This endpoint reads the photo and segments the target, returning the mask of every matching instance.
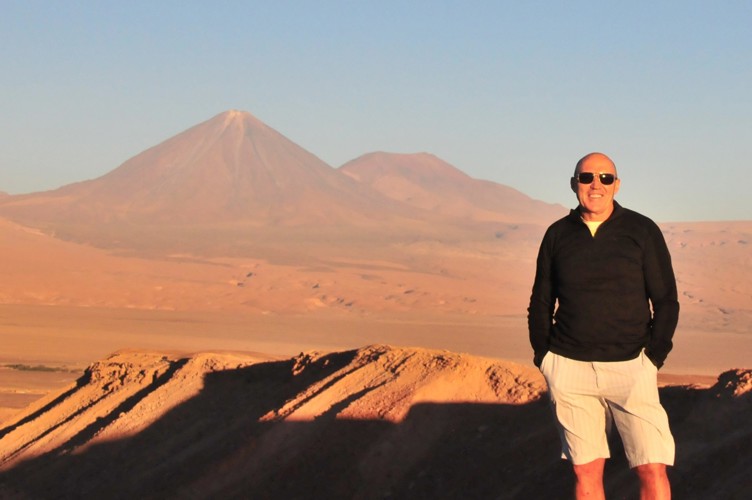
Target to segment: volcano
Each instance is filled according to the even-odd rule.
[[[377,209],[382,214],[396,211],[393,203],[340,173],[247,112],[227,111],[187,130],[137,155],[109,173],[96,179],[65,186],[54,191],[20,197],[4,207],[4,212],[28,222],[36,220],[101,222],[119,220],[137,224],[176,223],[221,223],[242,221],[257,224],[286,224],[333,223],[356,219],[369,219]]]
[[[233,110],[219,114],[139,154],[103,176],[45,192],[0,198],[0,215],[59,238],[100,247],[220,253],[224,255],[237,254],[240,247],[265,245],[270,255],[280,249],[307,248],[311,242],[340,246],[359,241],[362,248],[371,248],[377,243],[426,237],[436,239],[453,232],[458,241],[474,237],[467,232],[480,231],[491,236],[495,230],[486,223],[547,223],[563,212],[563,208],[536,201],[510,188],[486,181],[475,180],[432,155],[366,155],[337,170],[247,112]]]

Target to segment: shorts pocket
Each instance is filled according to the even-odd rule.
[[[647,349],[643,348],[640,355],[643,366],[643,367],[647,366],[651,368],[657,372],[658,368],[647,355],[645,350]]]
[[[546,363],[549,358],[550,358],[551,352],[547,351],[544,355],[541,361],[540,366],[539,368],[541,372],[545,374],[544,370],[547,363]]]

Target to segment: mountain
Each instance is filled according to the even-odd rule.
[[[547,224],[563,216],[566,211],[560,206],[535,200],[512,188],[492,182],[472,178],[455,167],[431,154],[398,154],[378,152],[364,155],[341,166],[342,172],[373,188],[385,196],[419,209],[439,214],[446,218],[458,218],[479,221],[490,221],[523,224],[527,223]]]
[[[133,224],[184,223],[198,224],[207,223],[249,222],[255,224],[281,224],[334,223],[346,220],[371,219],[377,210],[387,215],[395,210],[381,197],[375,195],[246,112],[227,111],[189,129],[137,155],[109,173],[99,178],[66,186],[50,192],[19,197],[3,206],[3,212],[19,220],[77,220],[91,222],[125,221]]]
[[[572,473],[559,457],[558,440],[545,394],[545,382],[537,369],[501,360],[435,350],[374,345],[341,352],[305,352],[291,358],[275,358],[252,353],[206,352],[190,355],[124,350],[91,365],[76,383],[31,405],[0,425],[0,497],[5,498],[390,498],[557,498],[572,490]],[[752,370],[731,370],[720,375],[714,386],[662,386],[661,393],[677,444],[677,465],[670,470],[673,493],[678,498],[747,498],[752,459],[750,413],[752,406]],[[617,439],[604,477],[608,497],[637,497],[636,484]]]
[[[0,198],[0,215],[60,238],[102,247],[156,251],[237,254],[240,248],[264,247],[267,254],[293,251],[303,253],[316,242],[329,246],[353,242],[366,250],[391,242],[429,238],[473,239],[479,234],[492,238],[498,224],[547,223],[564,212],[563,208],[537,202],[512,189],[489,182],[475,180],[437,158],[427,155],[367,155],[337,170],[245,111],[226,111],[139,154],[99,178],[68,185],[52,191]]]

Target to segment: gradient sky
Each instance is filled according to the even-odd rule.
[[[268,1],[224,2],[158,1],[140,2],[0,0],[0,190],[13,194],[45,190],[103,175],[138,153],[227,109],[246,110],[334,167],[371,151],[431,152],[474,177],[509,185],[535,198],[572,207],[577,203],[567,184],[577,159],[591,151],[603,151],[614,159],[623,181],[618,201],[660,222],[752,219],[752,164],[752,1],[555,2],[541,1]]]

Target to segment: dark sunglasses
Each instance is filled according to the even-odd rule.
[[[596,174],[591,172],[581,172],[575,177],[579,183],[584,184],[591,184],[594,180]],[[605,185],[609,185],[613,184],[616,179],[616,175],[609,173],[597,173],[598,177],[601,184]]]

